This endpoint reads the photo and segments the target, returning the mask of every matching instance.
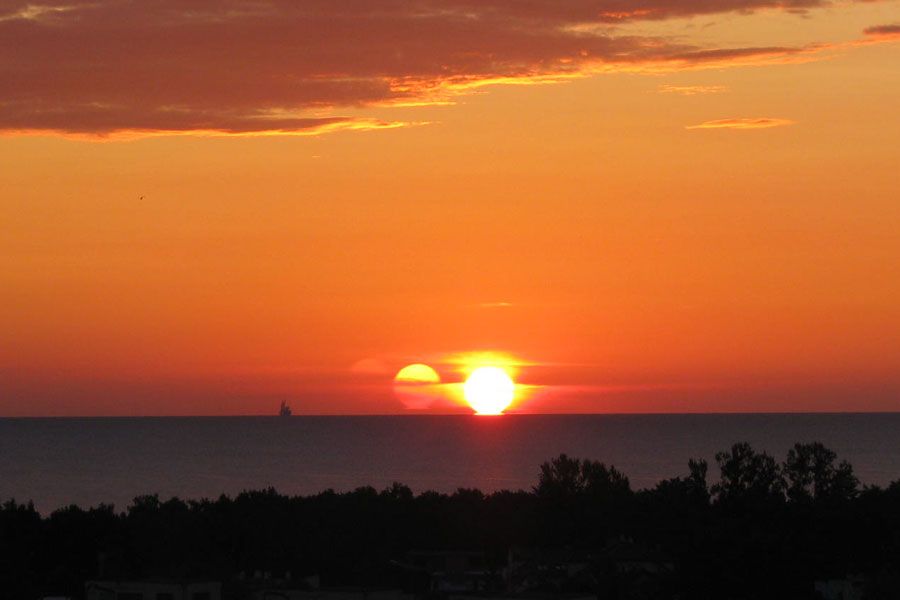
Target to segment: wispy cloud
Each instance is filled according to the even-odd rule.
[[[70,6],[61,6],[39,5],[27,4],[6,12],[0,13],[0,22],[17,20],[26,21],[36,21],[44,19],[51,19],[55,15],[73,10],[77,7]]]
[[[483,302],[478,304],[477,307],[482,308],[488,309],[507,308],[514,306],[513,303],[505,301],[496,301],[492,302]]]
[[[762,118],[730,118],[707,121],[696,125],[687,126],[686,129],[723,129],[746,130],[764,129],[792,125],[796,122],[788,119],[778,118],[760,117]]]
[[[719,85],[659,85],[657,92],[664,94],[674,94],[687,96],[724,93],[729,89],[725,86]]]
[[[60,114],[56,125],[52,124],[52,120],[45,121],[42,127],[23,126],[19,129],[12,123],[4,132],[8,134],[31,135],[53,134],[72,140],[107,141],[119,142],[163,135],[189,135],[203,137],[251,137],[264,135],[269,136],[314,136],[343,131],[374,131],[428,125],[426,121],[414,122],[344,117],[279,119],[255,119],[248,117],[223,116],[215,121],[195,121],[161,118],[145,124],[136,119],[131,125],[118,127],[98,127],[96,122],[89,118],[68,120],[77,115],[69,114]],[[122,124],[130,122],[122,119]],[[98,115],[105,118],[111,115]]]

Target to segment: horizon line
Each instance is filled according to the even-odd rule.
[[[846,416],[861,415],[891,415],[900,414],[900,409],[895,410],[863,411],[858,410],[852,411],[720,411],[702,412],[698,411],[680,412],[608,412],[578,413],[574,412],[544,413],[506,413],[499,415],[480,415],[472,413],[324,413],[294,414],[288,417],[268,413],[250,414],[207,414],[185,415],[159,414],[137,415],[22,415],[0,416],[0,420],[51,419],[162,419],[269,418],[283,420],[309,418],[402,417],[473,417],[484,418],[558,416],[572,417],[601,416],[611,417],[618,416],[793,416],[816,415]]]

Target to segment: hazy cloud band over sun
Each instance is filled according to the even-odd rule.
[[[128,2],[117,0],[76,0],[55,6],[0,0],[0,132],[54,132],[79,135],[142,134],[190,132],[253,133],[317,133],[334,130],[397,127],[406,123],[351,117],[334,112],[374,105],[410,105],[444,102],[452,95],[489,82],[523,82],[575,76],[596,70],[668,66],[672,69],[785,60],[815,52],[816,48],[762,45],[722,49],[669,38],[623,33],[621,24],[720,13],[746,13],[764,9],[797,12],[839,4],[823,0],[537,0],[388,0],[383,2],[315,0],[299,3],[288,0],[253,1],[171,0]]]

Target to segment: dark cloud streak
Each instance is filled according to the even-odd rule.
[[[864,34],[871,36],[885,36],[887,37],[900,36],[900,24],[888,24],[869,27],[864,30]]]

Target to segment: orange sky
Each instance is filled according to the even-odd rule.
[[[78,0],[44,5],[0,0],[0,415],[270,414],[287,397],[299,413],[409,413],[390,382],[397,369],[411,362],[431,363],[448,383],[464,377],[455,358],[477,350],[506,353],[516,364],[516,380],[534,386],[512,406],[518,412],[859,411],[900,409],[900,117],[900,6],[896,1],[758,0],[466,0],[255,2]],[[451,403],[435,403],[434,412],[465,410]]]

